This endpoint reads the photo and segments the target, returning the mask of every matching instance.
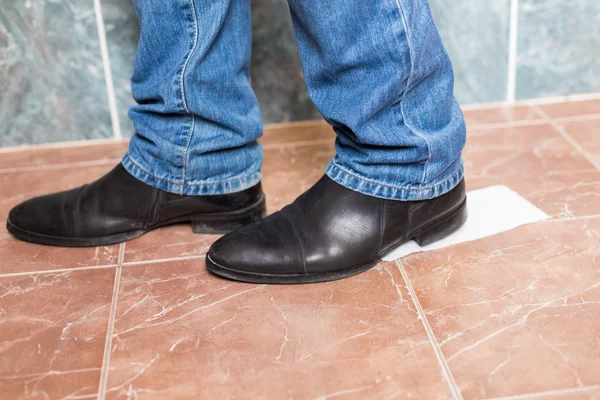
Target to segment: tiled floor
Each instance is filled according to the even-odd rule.
[[[495,184],[507,185],[552,216],[550,220],[438,251],[415,254],[394,262],[383,263],[368,272],[343,281],[305,286],[260,286],[229,282],[206,274],[203,257],[216,236],[192,234],[188,226],[165,227],[124,245],[87,249],[64,249],[29,245],[12,239],[0,223],[0,395],[1,399],[138,399],[188,398],[349,399],[440,399],[527,398],[600,399],[600,101],[465,111],[469,127],[468,144],[464,154],[468,186],[471,190]],[[106,144],[83,147],[0,152],[0,222],[14,204],[28,197],[80,185],[105,173],[118,161],[125,144]],[[334,152],[332,132],[322,122],[270,127],[265,136],[264,184],[271,212],[283,206],[316,181]]]

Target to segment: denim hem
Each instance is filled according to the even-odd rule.
[[[338,165],[332,160],[326,168],[326,175],[334,181],[347,188],[370,196],[392,200],[407,201],[411,201],[426,200],[438,197],[452,190],[463,178],[464,170],[462,159],[458,159],[450,169],[450,175],[446,176],[442,181],[436,182],[428,186],[395,186],[365,178],[358,175],[358,174]]]
[[[229,178],[225,180],[215,181],[193,182],[184,184],[175,182],[166,178],[157,177],[146,170],[127,153],[126,153],[122,160],[123,167],[133,176],[137,179],[153,187],[172,193],[184,195],[218,195],[239,192],[249,188],[257,184],[261,181],[262,176],[260,171],[253,172],[236,177]]]

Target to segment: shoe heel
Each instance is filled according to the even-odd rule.
[[[466,199],[458,209],[434,222],[422,228],[412,239],[421,247],[431,244],[444,238],[454,232],[464,224],[468,217]]]
[[[225,234],[243,226],[249,224],[259,221],[266,216],[266,204],[263,198],[255,204],[244,209],[233,212],[227,213],[204,215],[201,214],[191,217],[192,232],[199,234]]]

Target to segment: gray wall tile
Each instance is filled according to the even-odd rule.
[[[297,47],[291,21],[287,0],[261,0],[252,2],[253,42],[252,69],[252,84],[260,104],[264,123],[295,121],[321,118],[309,97],[305,85]]]
[[[112,136],[102,62],[100,55],[96,23],[92,0],[66,0],[58,1],[40,0],[35,2],[17,1],[2,1],[0,13],[0,146],[10,146],[28,143],[39,143],[108,137]]]
[[[517,95],[519,99],[600,91],[600,8],[600,2],[596,0],[521,0],[519,12],[519,27],[517,69]]]
[[[131,0],[101,0],[108,49],[120,123],[122,133],[124,137],[130,137],[134,130],[133,125],[127,114],[129,109],[135,102],[132,97],[130,81],[133,71],[136,49],[140,31],[139,24],[134,11]]]
[[[510,0],[496,0],[492,1],[472,0],[430,0],[433,15],[439,30],[452,61],[455,73],[455,95],[462,104],[496,101],[506,100],[509,26],[510,28]]]

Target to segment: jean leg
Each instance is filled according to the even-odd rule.
[[[128,112],[136,131],[131,140],[128,152],[123,159],[123,164],[128,171],[143,182],[166,191],[188,195],[223,194],[242,190],[254,185],[260,180],[262,149],[256,140],[263,133],[258,103],[249,83],[251,40],[250,0],[221,0],[217,1],[195,0],[134,0],[134,6],[141,25],[141,35],[138,46],[132,80],[132,91],[137,104]]]
[[[353,0],[288,0],[290,7],[309,94],[320,111],[337,133],[336,146],[337,154],[325,171],[329,177],[348,188],[376,197],[400,200],[421,200],[439,196],[451,190],[462,179],[463,169],[461,154],[467,136],[463,115],[453,94],[454,78],[451,63],[434,22],[427,0],[381,0],[375,1]]]

